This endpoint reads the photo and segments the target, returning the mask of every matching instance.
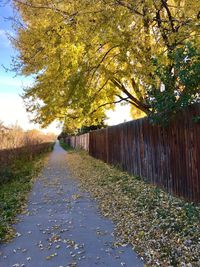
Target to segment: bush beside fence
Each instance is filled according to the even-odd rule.
[[[178,116],[176,120],[172,121],[169,126],[165,128],[150,124],[147,118],[132,121],[92,132],[86,135],[68,138],[67,142],[74,147],[79,147],[89,151],[90,155],[107,163],[119,166],[124,170],[131,174],[139,176],[143,178],[147,181],[160,187],[175,195],[183,197],[188,200],[195,202],[200,202],[200,123],[194,122],[193,117],[200,115],[200,104],[187,109]]]

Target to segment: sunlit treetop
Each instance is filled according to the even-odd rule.
[[[126,103],[131,105],[132,114],[136,116],[147,115],[155,119],[163,118],[167,121],[169,117],[181,108],[198,100],[199,84],[199,25],[200,14],[198,10],[200,6],[199,1],[183,0],[178,1],[168,0],[140,0],[132,1],[110,0],[94,0],[60,1],[40,0],[22,1],[13,0],[15,7],[21,15],[21,22],[16,24],[18,38],[13,41],[14,46],[18,49],[19,54],[13,67],[24,75],[34,75],[35,79],[33,86],[25,89],[24,96],[28,110],[35,113],[35,121],[45,126],[57,119],[63,121],[65,125],[79,128],[83,125],[99,124],[105,116],[105,111],[114,107],[116,103]]]

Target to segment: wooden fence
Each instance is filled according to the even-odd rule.
[[[66,138],[65,141],[69,145],[74,148],[79,148],[83,149],[87,151],[89,151],[89,133],[88,133],[81,135],[77,136],[73,136],[69,137]]]
[[[131,174],[140,176],[149,182],[156,185],[177,196],[181,196],[190,201],[196,202],[200,202],[200,123],[193,120],[194,116],[200,115],[200,104],[183,112],[166,128],[153,125],[146,119],[141,119],[121,124],[104,129],[90,132],[86,139],[90,141],[85,146],[90,155],[107,163],[120,166],[123,170],[127,171]],[[73,147],[77,147],[76,144],[80,143],[81,136],[75,137],[76,142]]]

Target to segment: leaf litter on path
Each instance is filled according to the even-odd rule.
[[[188,203],[181,199],[173,197],[165,192],[130,175],[91,157],[84,152],[76,152],[68,152],[67,157],[67,164],[74,178],[78,178],[81,183],[81,188],[88,192],[97,200],[101,212],[112,219],[116,226],[115,230],[116,246],[122,246],[125,244],[131,244],[133,248],[145,261],[147,266],[157,266],[168,267],[166,266],[196,267],[200,267],[200,206],[196,205],[192,203]],[[101,234],[98,230],[96,234]]]

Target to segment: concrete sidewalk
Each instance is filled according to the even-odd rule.
[[[138,258],[130,246],[116,248],[112,246],[114,241],[113,234],[113,223],[100,215],[95,202],[88,194],[79,190],[77,180],[71,178],[66,166],[66,152],[56,143],[54,150],[51,154],[48,163],[37,180],[30,195],[27,214],[19,215],[20,222],[16,226],[17,235],[10,244],[4,244],[0,246],[0,267],[21,267],[25,266],[32,267],[93,267],[98,266],[103,267],[120,267],[124,266],[129,267],[140,267],[144,265]]]

